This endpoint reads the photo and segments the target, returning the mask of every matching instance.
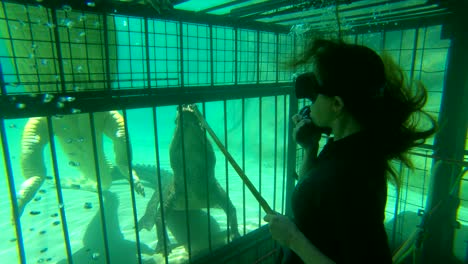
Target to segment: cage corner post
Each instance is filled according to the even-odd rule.
[[[457,176],[461,170],[461,166],[455,166],[443,160],[463,160],[463,156],[466,138],[468,112],[462,107],[468,105],[468,80],[467,76],[468,62],[468,53],[466,49],[468,45],[468,36],[465,32],[468,28],[468,24],[466,15],[468,10],[468,3],[460,1],[449,6],[453,11],[454,19],[444,25],[444,29],[450,37],[451,42],[447,58],[447,68],[439,119],[439,130],[435,140],[434,149],[434,156],[438,157],[441,162],[435,168],[431,181],[431,189],[427,201],[427,211],[432,213],[426,220],[425,228],[427,233],[422,245],[421,258],[421,263],[449,263],[454,257],[453,255],[455,224],[459,201],[459,197],[455,197],[450,201],[450,193],[452,186],[456,185]]]

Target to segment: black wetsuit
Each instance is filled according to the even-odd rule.
[[[391,263],[391,255],[384,226],[384,214],[387,190],[385,173],[386,163],[377,146],[369,142],[366,133],[360,132],[334,142],[330,140],[318,156],[316,166],[297,185],[293,194],[292,205],[294,220],[299,228],[311,242],[315,246],[324,254],[337,263]],[[291,251],[285,250],[282,263],[303,263],[301,259]]]

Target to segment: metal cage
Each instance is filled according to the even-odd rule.
[[[303,51],[309,36],[337,35],[347,41],[365,45],[393,56],[411,80],[422,80],[428,88],[429,100],[426,110],[437,117],[441,126],[435,140],[410,153],[416,169],[412,171],[397,163],[403,184],[399,190],[389,185],[386,215],[388,236],[395,253],[403,242],[424,234],[430,234],[416,249],[424,263],[440,263],[449,259],[467,260],[468,214],[466,172],[468,153],[466,140],[467,112],[462,106],[467,104],[467,51],[466,22],[467,6],[463,1],[350,1],[346,0],[288,1],[172,1],[173,8],[161,8],[137,2],[99,1],[6,1],[0,4],[0,106],[4,177],[0,182],[4,241],[0,243],[0,257],[8,262],[29,263],[52,261],[60,263],[160,263],[276,263],[279,247],[271,238],[263,220],[264,212],[241,180],[225,155],[213,144],[217,161],[214,167],[215,177],[206,179],[205,206],[190,208],[196,201],[189,199],[189,193],[197,188],[190,183],[187,159],[202,159],[208,166],[207,149],[198,149],[198,155],[183,157],[182,189],[169,190],[175,182],[169,152],[176,135],[178,111],[188,104],[197,104],[203,117],[273,211],[290,214],[290,198],[295,182],[293,174],[304,153],[294,145],[289,118],[305,101],[295,99],[292,83],[294,71],[284,66]],[[25,154],[39,142],[46,142],[41,147],[40,165],[49,170],[20,217]],[[141,231],[140,221],[148,204],[153,201],[164,230],[170,233],[161,242],[155,229]],[[231,202],[236,210],[240,238],[233,238],[232,214],[220,211],[215,205],[228,206]],[[182,193],[182,210],[165,211],[165,202],[174,193]],[[88,193],[83,182],[73,182],[80,174],[94,175],[95,184]],[[107,114],[116,112],[113,117],[122,120],[120,130],[106,130]],[[25,136],[32,119],[43,126],[42,134]],[[211,179],[225,192],[221,199],[209,189]],[[140,196],[134,173],[138,174],[146,192],[145,198]],[[121,145],[121,154],[114,157],[102,151],[116,151],[116,142]],[[85,157],[75,160],[72,148],[83,151]],[[154,254],[155,240],[162,244],[162,254]],[[214,142],[206,132],[199,140]],[[73,136],[73,129],[80,130],[86,136]],[[181,148],[183,153],[190,146],[186,141]]]

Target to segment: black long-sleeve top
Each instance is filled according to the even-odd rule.
[[[365,132],[360,132],[336,141],[330,140],[326,145],[317,158],[316,165],[297,184],[293,194],[292,205],[294,220],[297,226],[317,249],[337,263],[391,263],[391,255],[384,226],[384,221],[387,190],[386,179],[386,163],[377,146],[369,142]],[[289,250],[283,259],[283,263],[303,263],[299,257]]]

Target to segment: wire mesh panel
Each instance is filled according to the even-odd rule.
[[[144,19],[140,18],[126,17],[117,16],[114,18],[115,24],[114,29],[108,29],[109,35],[115,36],[118,41],[111,46],[118,51],[117,58],[117,68],[115,73],[118,78],[116,82],[117,86],[117,89],[142,88],[147,84],[147,71],[148,71],[146,62],[147,50],[145,38],[146,37],[145,32],[146,32]]]
[[[57,50],[61,50],[61,58],[58,63],[62,62],[64,83],[66,91],[78,91],[81,89],[98,90],[109,89],[110,82],[115,79],[117,58],[116,41],[116,36],[110,31],[108,35],[105,31],[114,29],[115,25],[113,17],[107,17],[97,14],[82,14],[84,13],[68,10],[65,6],[65,9],[57,11],[57,19],[56,26],[58,33],[59,44]]]
[[[24,92],[24,90],[36,91],[41,90],[47,91],[49,90],[56,91],[60,89],[59,82],[60,78],[58,66],[56,47],[54,41],[56,36],[54,31],[56,26],[52,21],[52,11],[44,8],[26,6],[7,3],[3,3],[0,7],[1,30],[1,34],[5,47],[2,51],[2,65],[12,65],[12,67],[3,67],[3,73],[6,84],[6,90],[13,93],[18,92]],[[25,85],[19,88],[20,83]],[[41,78],[37,79],[40,73]]]
[[[442,26],[435,26],[410,30],[400,31],[386,32],[385,52],[389,53],[401,66],[404,72],[410,79],[422,81],[428,91],[428,101],[424,109],[437,118],[438,118],[442,98],[445,76],[447,54],[450,41],[440,38]],[[428,145],[433,143],[433,137],[427,141]]]
[[[292,62],[293,56],[293,51],[295,47],[295,41],[292,35],[280,34],[279,33],[278,50],[278,82],[287,82],[291,81],[292,76],[291,69],[288,68],[288,63]]]
[[[258,65],[258,60],[257,53],[258,49],[257,42],[257,32],[250,30],[245,30],[239,29],[237,32],[238,36],[237,41],[238,58],[237,62],[238,76],[238,84],[251,83],[255,83],[257,79]]]
[[[112,30],[114,26],[113,17],[107,17],[108,20],[104,21],[104,17],[98,14],[77,12],[66,6],[60,10],[47,9],[41,6],[27,6],[7,3],[3,3],[1,8],[2,20],[2,37],[6,46],[6,54],[2,54],[2,63],[11,64],[11,70],[4,71],[4,75],[8,83],[7,90],[13,93],[24,92],[46,92],[92,90],[101,90],[106,88],[116,72],[116,35],[104,33],[106,29]],[[21,90],[17,87],[21,84]]]
[[[211,50],[210,38],[211,38],[209,27],[207,25],[187,24],[183,23],[182,28],[183,36],[182,40],[183,50],[183,60],[184,66],[183,70],[184,74],[184,85],[188,86],[201,85],[207,85],[211,84],[210,54]]]
[[[275,82],[277,79],[277,71],[278,51],[277,36],[273,33],[261,32],[259,38],[259,82],[263,83],[268,82]]]
[[[213,37],[212,36],[213,46],[213,70],[214,74],[213,81],[214,84],[235,84],[236,46],[236,41],[235,36],[236,32],[233,28],[219,27],[213,27],[212,31]]]
[[[174,21],[154,20],[148,20],[148,41],[149,57],[150,73],[151,87],[171,87],[180,85],[180,74],[181,70],[180,55],[180,24]]]

